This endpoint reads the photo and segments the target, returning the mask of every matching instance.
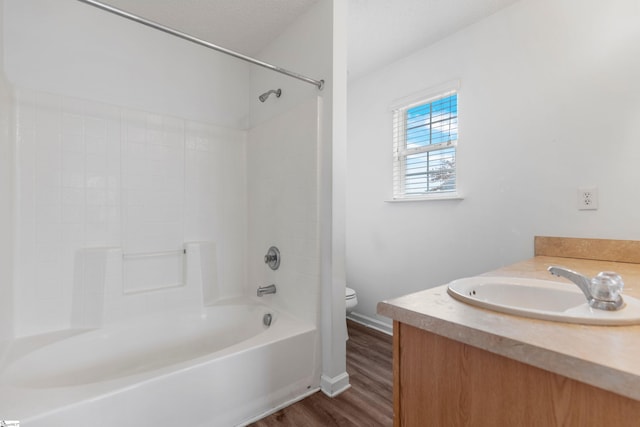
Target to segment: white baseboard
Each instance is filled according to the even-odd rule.
[[[351,387],[348,374],[344,371],[343,373],[335,377],[330,378],[325,375],[321,375],[321,391],[328,396],[333,398],[337,396]]]
[[[361,314],[356,312],[352,312],[346,317],[350,320],[389,335],[393,335],[393,326],[384,322]]]

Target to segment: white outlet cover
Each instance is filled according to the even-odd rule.
[[[578,210],[597,210],[599,205],[598,200],[598,187],[579,187],[577,191],[577,206]]]

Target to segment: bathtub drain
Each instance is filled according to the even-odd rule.
[[[272,320],[272,316],[270,313],[266,313],[263,317],[263,324],[268,327],[271,325]]]

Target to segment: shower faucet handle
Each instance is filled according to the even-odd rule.
[[[273,246],[269,248],[267,253],[264,257],[264,261],[272,270],[276,270],[279,268],[281,259],[280,252],[277,247]]]

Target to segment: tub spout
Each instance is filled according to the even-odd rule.
[[[585,296],[590,307],[598,309],[614,311],[624,307],[624,303],[621,294],[624,285],[622,279],[617,273],[611,272],[601,272],[593,278],[589,278],[572,270],[563,267],[551,266],[547,269],[551,274],[559,277],[563,277],[571,281],[579,287]]]
[[[275,294],[276,292],[276,285],[274,284],[270,284],[272,285],[258,287],[257,292],[257,297],[261,297],[266,294]]]

